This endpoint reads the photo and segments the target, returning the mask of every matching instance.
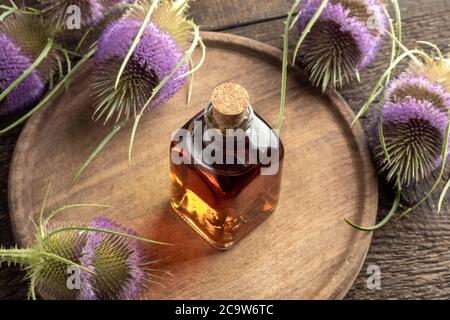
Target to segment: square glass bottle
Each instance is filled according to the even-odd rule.
[[[257,226],[261,222],[277,207],[280,191],[284,148],[276,132],[259,116],[255,113],[250,105],[247,91],[241,86],[229,82],[217,87],[212,94],[211,101],[206,108],[197,114],[173,135],[170,147],[171,206],[191,227],[209,243],[217,249],[228,249]]]

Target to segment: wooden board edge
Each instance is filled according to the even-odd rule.
[[[54,96],[41,111],[35,114],[29,119],[21,132],[14,151],[11,162],[8,185],[8,200],[10,212],[10,217],[13,229],[14,236],[19,246],[28,246],[20,239],[25,239],[27,236],[23,231],[20,224],[25,222],[27,213],[23,212],[25,199],[16,190],[26,190],[26,177],[22,175],[20,169],[27,164],[26,153],[30,146],[33,134],[45,118],[45,114],[47,110],[47,106],[57,99],[61,96],[61,92]],[[256,54],[264,54],[269,58],[281,65],[281,50],[255,40],[231,34],[216,32],[201,32],[203,40],[211,46],[226,43],[232,47],[239,47]],[[365,133],[360,123],[350,130],[350,124],[354,117],[354,113],[339,93],[335,90],[330,90],[327,94],[330,99],[337,108],[336,110],[345,121],[356,143],[359,155],[369,163],[372,163]],[[370,246],[372,235],[370,233],[368,241],[367,249],[358,263],[357,272],[351,275],[351,279],[345,279],[342,288],[336,296],[330,298],[342,299],[351,287],[363,265]],[[375,211],[373,215],[375,223],[378,203],[378,187],[376,175],[373,166],[369,166],[367,173],[374,177],[371,180],[373,184]],[[300,77],[298,81],[305,82],[303,71],[295,67],[295,71]],[[46,190],[42,190],[43,197]],[[15,181],[14,185],[11,181]]]

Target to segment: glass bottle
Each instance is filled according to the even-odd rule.
[[[216,249],[228,249],[252,230],[275,210],[279,199],[284,149],[276,131],[271,128],[250,106],[248,92],[238,84],[226,83],[219,86],[213,91],[210,102],[205,109],[198,113],[173,135],[170,147],[170,163],[171,207],[201,236]]]

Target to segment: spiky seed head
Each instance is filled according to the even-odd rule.
[[[29,274],[37,279],[36,286],[38,292],[45,297],[57,300],[78,299],[80,291],[75,289],[69,289],[67,282],[69,276],[68,269],[69,265],[63,262],[41,255],[37,255],[34,260],[29,269]],[[83,248],[86,243],[86,234],[77,232],[62,232],[42,240],[37,244],[36,251],[54,254],[76,263],[80,264],[81,257]]]
[[[303,43],[300,53],[300,58],[314,85],[319,86],[325,91],[330,86],[337,87],[350,82],[359,70],[363,70],[373,62],[381,44],[382,36],[386,34],[387,20],[382,4],[376,0],[335,0],[329,2]],[[297,25],[299,34],[302,32],[319,7],[321,0],[310,0],[304,2],[300,8],[301,12]]]
[[[7,17],[0,25],[0,32],[10,38],[17,46],[21,48],[22,52],[32,61],[36,60],[48,43],[49,38],[53,38],[56,31],[50,22],[42,18],[35,15],[25,14],[15,14]],[[56,69],[57,65],[58,55],[56,49],[52,49],[45,60],[43,60],[37,68],[41,76],[46,80],[48,80]]]
[[[102,300],[106,299],[119,300],[129,300],[138,298],[141,294],[143,289],[147,283],[149,275],[145,269],[145,258],[144,249],[141,243],[132,239],[111,235],[89,232],[86,245],[83,250],[83,258],[80,260],[83,266],[93,271],[94,274],[82,271],[82,282],[81,299],[90,300]],[[93,220],[91,228],[97,228],[135,235],[135,232],[120,225],[108,218],[100,217]]]
[[[450,107],[450,94],[442,85],[431,82],[427,77],[412,75],[408,73],[403,73],[396,79],[390,83],[387,93],[387,101],[398,102],[410,97],[411,97],[418,101],[427,101],[433,104],[437,108],[446,113]]]
[[[161,0],[151,16],[151,21],[158,26],[160,30],[172,36],[181,48],[186,49],[188,47],[192,37],[192,27],[187,18],[187,11],[189,7],[189,0]],[[126,14],[131,18],[139,21],[143,21],[147,12],[153,1],[154,0],[137,0]]]
[[[5,90],[27,69],[31,66],[32,61],[25,51],[8,36],[0,32],[0,93]],[[0,102],[0,115],[4,115],[24,110],[30,107],[41,98],[44,93],[45,87],[45,81],[38,70],[34,70]]]
[[[412,61],[408,68],[406,72],[417,76],[421,76],[425,77],[432,82],[442,85],[449,93],[450,91],[450,57],[442,59],[435,59],[432,61],[422,62],[424,61]]]
[[[94,119],[103,117],[105,123],[112,118],[118,120],[136,116],[150,96],[153,90],[159,82],[171,73],[183,56],[183,51],[172,36],[162,30],[154,23],[150,22],[146,28],[143,35],[125,68],[116,90],[114,86],[119,69],[140,26],[141,22],[128,17],[114,22],[107,27],[100,37],[96,54],[94,60],[93,85],[94,107],[95,105]],[[149,109],[162,105],[180,90],[186,79],[178,78],[188,70],[188,65],[184,64],[162,88],[149,105]]]
[[[442,160],[441,155],[445,132],[448,120],[447,113],[437,109],[430,101],[419,101],[411,97],[407,97],[396,102],[387,102],[383,108],[382,113],[382,117],[383,131],[386,147],[390,156],[390,161],[386,158],[381,145],[379,141],[377,120],[375,121],[374,130],[375,153],[377,162],[381,172],[385,174],[388,181],[393,182],[399,181],[403,185],[407,185],[418,182],[428,177],[438,166]]]

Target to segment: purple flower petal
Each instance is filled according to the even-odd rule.
[[[426,77],[413,75],[406,73],[402,73],[397,79],[391,82],[387,92],[387,101],[394,101],[396,93],[400,91],[405,91],[409,88],[414,88],[417,92],[419,88],[422,91],[429,92],[429,94],[438,98],[442,101],[442,106],[434,106],[437,108],[442,108],[446,110],[450,108],[450,95],[447,91],[442,85],[434,83],[427,79]],[[419,92],[415,95],[413,90],[410,94],[410,98],[420,99],[418,98]]]
[[[183,52],[174,39],[168,34],[160,30],[156,24],[150,22],[145,30],[141,39],[131,58],[136,63],[148,71],[148,74],[155,73],[160,81],[170,74],[177,64],[183,58]],[[110,24],[103,33],[100,38],[94,61],[97,66],[111,58],[125,58],[131,44],[140,27],[140,22],[132,19],[121,19]],[[188,71],[188,65],[184,64],[174,75],[161,89],[150,105],[151,109],[165,103],[182,88],[185,82],[185,78],[176,79]]]
[[[141,294],[147,278],[147,274],[142,268],[145,258],[145,253],[143,247],[139,241],[127,238],[120,238],[120,246],[115,241],[118,237],[107,235],[103,233],[89,232],[87,239],[86,245],[83,249],[83,255],[81,259],[81,264],[96,273],[95,265],[98,249],[109,242],[109,245],[114,246],[114,242],[121,251],[125,250],[129,254],[127,258],[128,273],[123,275],[123,279],[127,279],[120,291],[111,293],[121,300],[130,300],[138,298]],[[99,277],[103,275],[82,272],[81,281],[82,279],[82,286],[80,294],[80,299],[85,300],[94,300],[99,299],[95,285],[95,277]],[[120,225],[111,219],[104,217],[96,217],[89,227],[136,235],[135,232]]]
[[[10,92],[0,104],[0,115],[4,115],[24,110],[30,107],[40,99],[44,93],[45,87],[45,82],[42,78],[37,70],[33,70],[29,76],[24,79],[21,83]],[[30,58],[23,54],[23,50],[4,34],[0,33],[0,92],[4,91],[13,82],[28,68],[31,66],[32,62]]]

